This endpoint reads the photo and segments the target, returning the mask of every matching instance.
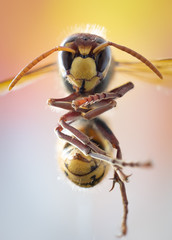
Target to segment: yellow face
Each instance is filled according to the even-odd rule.
[[[84,83],[84,87],[86,92],[90,91],[92,89],[99,83],[100,79],[97,75],[96,65],[94,60],[92,58],[88,57],[89,58],[75,57],[73,61],[71,67],[70,73],[71,74],[67,75],[67,78],[70,83],[80,89],[83,83],[83,79],[85,81]]]
[[[68,81],[75,90],[84,93],[89,92],[95,88],[105,78],[110,66],[111,58],[110,49],[107,47],[96,54],[92,51],[103,42],[105,42],[105,40],[95,35],[89,34],[76,34],[69,37],[62,45],[69,48],[73,49],[76,53],[65,52],[61,52],[59,55],[60,71],[61,69],[63,78],[68,80]]]

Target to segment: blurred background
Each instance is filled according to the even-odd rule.
[[[96,188],[79,191],[65,181],[57,167],[57,139],[54,130],[63,111],[52,112],[46,104],[47,98],[67,96],[53,76],[43,79],[17,91],[11,92],[4,96],[0,96],[0,235],[0,239],[4,240],[37,239],[65,240],[72,239],[92,240],[115,239],[120,232],[123,211],[121,197],[118,186],[109,194],[112,173]],[[0,43],[0,80],[6,79],[13,76],[26,64],[35,57],[57,45],[69,34],[76,25],[96,24],[104,27],[107,31],[107,39],[134,49],[149,59],[172,58],[172,17],[171,13],[172,5],[171,0],[157,1],[153,0],[135,1],[102,1],[81,0],[67,1],[43,0],[17,1],[0,0],[0,30],[1,34]],[[158,86],[124,76],[120,77],[114,82],[114,86],[133,80],[136,88],[118,101],[118,107],[109,113],[104,114],[104,118],[113,130],[121,144],[124,159],[130,161],[143,161],[151,158],[154,165],[152,169],[126,169],[125,173],[131,173],[130,182],[126,184],[129,203],[128,232],[126,239],[130,240],[171,239],[172,235],[171,221],[172,205],[172,176],[171,172],[172,166],[172,90],[164,86],[160,88]],[[117,50],[113,50],[117,59],[127,60],[132,58]]]

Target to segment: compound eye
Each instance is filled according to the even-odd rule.
[[[61,57],[62,57],[62,61],[63,65],[66,70],[70,70],[71,66],[73,60],[72,53],[65,51],[63,51]]]
[[[106,48],[98,53],[98,54],[96,58],[96,63],[97,71],[99,72],[103,72],[106,68],[110,60],[110,50],[108,47]]]

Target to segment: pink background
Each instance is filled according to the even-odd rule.
[[[120,231],[122,212],[121,197],[117,186],[113,192],[109,193],[111,182],[107,179],[97,188],[84,191],[76,191],[62,179],[57,181],[61,173],[57,170],[56,155],[56,136],[53,131],[63,111],[53,112],[47,107],[46,102],[48,98],[53,97],[66,96],[59,84],[50,77],[19,90],[0,97],[0,227],[0,239],[4,240],[37,239],[65,240],[70,239],[94,240],[113,239]],[[161,1],[101,1],[52,1],[32,1],[1,1],[0,0],[0,50],[0,81],[14,75],[26,64],[36,56],[60,43],[63,38],[72,26],[83,24],[99,24],[107,29],[108,40],[133,48],[151,60],[172,57],[172,30],[171,26],[172,18],[171,12],[172,2],[167,0]],[[172,205],[172,176],[171,172],[172,166],[172,90],[165,87],[159,89],[156,85],[134,80],[136,88],[126,95],[123,99],[119,99],[117,108],[104,115],[120,142],[124,159],[130,161],[143,161],[149,159],[153,160],[154,166],[151,170],[133,169],[126,169],[126,173],[133,173],[126,187],[129,201],[128,235],[126,239],[137,239],[141,240],[158,239],[156,240],[171,239],[172,235],[171,221]],[[114,86],[133,79],[126,76],[118,78]],[[127,55],[115,50],[116,58],[130,59]]]

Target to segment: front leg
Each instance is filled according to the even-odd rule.
[[[88,111],[87,112],[83,112],[81,113],[82,117],[88,120],[94,119],[95,118],[101,114],[113,108],[114,107],[116,107],[116,101],[108,99],[106,100],[104,100],[98,103],[96,107],[92,109],[93,108],[88,109]],[[79,110],[81,110],[80,108]]]
[[[89,95],[88,97],[84,97],[80,99],[73,100],[72,102],[72,106],[76,111],[79,108],[90,106],[98,102],[101,102],[103,100],[115,99],[121,97],[135,86],[133,84],[132,82],[129,82],[125,84],[106,93],[106,92],[101,93],[97,93],[93,95]]]
[[[73,93],[68,96],[64,98],[60,98],[56,99],[50,98],[48,101],[48,105],[52,106],[53,107],[57,107],[68,110],[73,110],[72,103],[72,101],[79,97],[81,94],[79,92],[75,92]]]

